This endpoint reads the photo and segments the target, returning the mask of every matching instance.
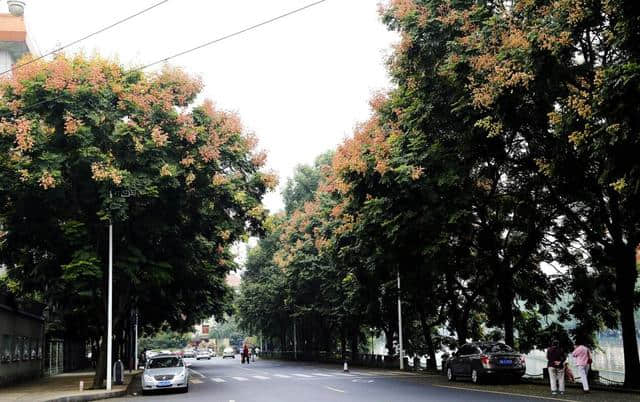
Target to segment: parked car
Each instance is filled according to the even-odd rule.
[[[171,389],[180,389],[184,392],[188,392],[189,382],[189,369],[181,357],[173,354],[160,354],[154,356],[147,361],[142,377],[142,393],[145,394],[152,390]]]
[[[196,351],[196,358],[197,360],[204,359],[210,360],[212,356],[210,351],[205,349],[206,350],[200,350]]]
[[[486,343],[471,343],[463,345],[457,352],[446,361],[446,374],[449,381],[453,381],[458,377],[470,377],[473,383],[478,383],[490,376],[497,376],[510,377],[514,379],[519,379],[524,375],[526,368],[525,359],[524,355],[518,353],[509,346],[503,343],[497,342],[488,342]]]
[[[196,352],[193,350],[185,350],[183,353],[183,358],[196,358]]]
[[[228,357],[230,358],[234,358],[235,360],[235,354],[236,356],[234,349],[231,347],[227,347],[223,349],[223,354],[222,358],[224,359]]]

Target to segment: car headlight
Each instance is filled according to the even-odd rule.
[[[154,382],[154,378],[153,377],[148,375],[144,375],[144,381],[147,382]]]
[[[183,378],[185,376],[186,372],[184,370],[182,371],[176,375],[176,378]]]

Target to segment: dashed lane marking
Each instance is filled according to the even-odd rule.
[[[257,375],[255,375],[252,377],[260,380],[267,380],[270,378],[268,377]]]
[[[452,386],[433,384],[430,385],[437,387],[454,389],[470,391],[477,392],[497,394],[515,396],[538,399],[547,400],[565,401],[572,402],[577,402],[579,401],[563,398],[557,398],[531,395],[516,393],[502,392],[498,391],[482,390],[470,388]]]
[[[203,382],[202,380],[194,378],[192,378],[191,380],[190,378],[190,383],[195,384],[202,384]]]
[[[327,389],[337,392],[341,393],[345,393],[345,391],[343,390],[338,389],[327,386],[326,387]]]
[[[248,381],[248,379],[244,377],[230,377],[238,381]]]
[[[312,376],[311,375],[301,374],[293,373],[295,374],[291,374],[298,377],[308,378],[312,378]]]
[[[206,378],[204,377],[206,376],[201,373],[195,370],[191,369],[190,370],[191,372],[201,377],[202,378]]]
[[[227,382],[224,379],[220,378],[211,378],[211,380],[218,383],[222,383]]]
[[[284,378],[291,378],[291,376],[282,374],[274,374],[275,377]]]

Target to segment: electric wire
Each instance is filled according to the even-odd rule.
[[[47,53],[30,60],[24,63],[16,65],[7,70],[0,72],[0,76],[21,68],[67,48],[115,27],[162,5],[168,2],[170,0],[163,0],[136,13],[115,22],[83,37],[73,41],[65,45],[59,47]]]
[[[328,0],[319,0],[314,2],[261,22],[223,36],[186,50],[174,54],[145,65],[127,70],[123,74],[129,74],[141,71],[147,68],[198,50],[242,34],[260,27],[274,22],[303,11],[319,4],[326,2]],[[29,105],[22,110],[23,113],[43,104],[49,102],[54,101],[66,95],[63,93],[50,99],[43,100],[34,104]]]

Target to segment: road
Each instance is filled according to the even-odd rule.
[[[176,401],[243,402],[249,401],[266,402],[322,402],[345,401],[366,402],[461,401],[541,401],[540,397],[534,399],[503,394],[481,392],[431,385],[428,377],[409,373],[364,369],[356,369],[344,374],[340,367],[320,364],[260,360],[248,365],[242,365],[239,359],[228,359],[214,358],[209,361],[192,361],[190,389],[187,394],[169,393],[165,392],[142,397],[146,401]],[[133,396],[117,400],[141,402],[141,397]]]

